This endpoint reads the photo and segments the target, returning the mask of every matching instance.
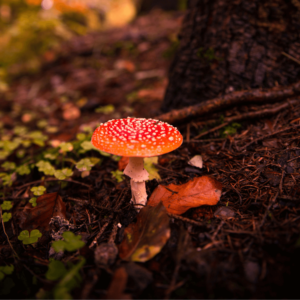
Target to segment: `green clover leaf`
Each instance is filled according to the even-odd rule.
[[[78,163],[77,161],[76,168],[80,171],[90,171],[92,167],[100,161],[100,159],[94,158],[83,158],[85,159],[81,159]]]
[[[55,169],[49,162],[41,160],[42,161],[40,161],[35,165],[37,166],[39,171],[44,173],[46,175],[54,175]]]
[[[39,186],[37,187],[33,187],[30,189],[33,193],[35,196],[39,196],[43,195],[46,190],[47,189],[43,186]]]
[[[2,205],[1,206],[2,210],[10,210],[13,206],[12,207],[12,202],[10,201],[4,201]]]
[[[90,142],[92,141],[84,141],[81,143],[81,147],[85,150],[82,152],[85,152],[91,150],[97,150],[97,148]]]
[[[22,241],[24,245],[32,244],[38,241],[38,237],[39,239],[42,235],[40,231],[36,229],[33,229],[29,234],[28,230],[25,230],[20,233],[18,237],[18,239]]]
[[[37,201],[36,203],[37,198],[36,197],[32,197],[29,201],[32,205],[33,207],[37,206]]]
[[[10,174],[4,173],[0,173],[0,185],[2,180],[2,182],[3,186],[11,186],[13,182],[16,178],[15,173]]]
[[[55,177],[60,180],[63,180],[67,178],[72,176],[73,174],[72,170],[68,168],[63,168],[65,169],[57,170],[55,171],[54,174]]]
[[[60,151],[64,153],[64,152],[68,152],[73,150],[73,145],[70,143],[69,143],[64,142],[59,145],[59,146],[61,150]]]
[[[78,133],[76,136],[76,138],[80,141],[85,140],[86,136],[86,134],[82,133]]]
[[[9,213],[5,212],[5,214],[4,212],[2,216],[3,218],[3,222],[7,222],[11,219],[12,215],[13,214]]]
[[[48,270],[46,273],[46,278],[49,280],[55,281],[59,279],[64,276],[67,272],[67,269],[66,269],[64,264],[60,261],[55,260],[51,260],[49,264],[48,265]]]
[[[22,135],[26,134],[28,130],[27,129],[25,126],[16,126],[13,131],[14,131],[14,134],[22,136]]]
[[[118,183],[119,182],[122,182],[124,179],[124,175],[122,171],[118,170],[114,171],[111,171],[112,177],[116,179]]]
[[[6,162],[1,165],[6,171],[13,170],[15,170],[16,166],[17,165],[13,162],[6,161]]]
[[[10,151],[9,151],[3,150],[5,151],[0,151],[0,160],[4,160],[5,159],[10,155]]]
[[[44,158],[52,160],[55,160],[57,158],[57,154],[54,154],[48,153],[44,155]]]
[[[28,165],[22,165],[18,167],[17,168],[16,170],[17,174],[22,175],[26,175],[30,174],[31,171]]]
[[[0,282],[5,276],[6,275],[10,275],[12,274],[14,270],[14,266],[12,265],[9,266],[7,265],[5,266],[0,266]]]
[[[81,235],[76,236],[73,232],[67,231],[65,232],[64,232],[62,236],[63,236],[64,240],[61,240],[53,242],[52,245],[53,249],[57,252],[63,251],[66,250],[70,252],[77,250],[83,247],[85,244],[81,239]]]

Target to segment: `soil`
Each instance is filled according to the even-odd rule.
[[[28,221],[28,215],[24,214],[24,206],[31,207],[27,200],[31,199],[29,188],[38,184],[46,185],[47,193],[58,193],[54,200],[65,204],[65,215],[75,233],[81,235],[86,245],[78,251],[53,256],[68,266],[77,264],[82,255],[86,262],[80,272],[81,281],[71,292],[72,297],[78,299],[115,298],[133,299],[190,298],[299,298],[297,286],[300,263],[300,197],[300,139],[299,135],[300,99],[295,97],[286,108],[269,116],[241,121],[213,131],[207,131],[221,124],[224,119],[244,113],[268,109],[269,105],[250,105],[237,107],[202,118],[195,118],[179,125],[184,141],[178,150],[160,157],[157,165],[162,181],[151,180],[146,183],[149,197],[158,184],[183,184],[196,177],[207,175],[222,183],[222,195],[217,205],[192,208],[181,216],[169,215],[171,232],[170,237],[159,253],[146,262],[124,261],[114,251],[124,238],[124,228],[137,221],[137,212],[130,202],[129,179],[118,183],[110,173],[118,169],[118,163],[110,157],[104,157],[97,153],[93,156],[103,159],[101,165],[96,165],[84,179],[77,171],[64,187],[57,181],[51,181],[35,168],[30,175],[17,176],[11,187],[2,188],[2,200],[13,201],[12,221],[5,223],[5,232],[1,227],[0,246],[0,266],[14,264],[14,272],[1,282],[2,295],[6,298],[47,298],[58,283],[45,278],[51,258],[50,247],[53,240],[53,232],[64,226],[59,218],[49,227],[39,227],[43,234],[36,244],[24,245],[17,239],[24,226],[24,218]],[[36,130],[38,121],[47,119],[48,125],[59,129],[55,132],[48,132],[51,141],[72,141],[85,125],[93,126],[110,119],[130,116],[152,118],[158,117],[168,79],[168,69],[176,48],[175,38],[183,18],[182,13],[165,13],[157,10],[139,18],[126,27],[80,37],[62,46],[61,51],[49,52],[43,57],[43,68],[37,75],[22,74],[12,82],[8,91],[0,95],[1,121],[7,131],[24,124],[32,130]],[[188,165],[189,158],[200,154],[203,160],[203,169]],[[114,105],[114,111],[106,114],[94,110],[107,105]],[[30,156],[38,152],[37,147],[32,147]],[[18,161],[15,154],[8,159]],[[91,245],[95,239],[97,246]]]

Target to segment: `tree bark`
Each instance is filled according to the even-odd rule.
[[[250,89],[261,87],[270,88],[278,85],[285,86],[296,82],[300,77],[300,0],[189,0],[189,8],[185,17],[179,37],[180,43],[178,51],[170,68],[169,81],[162,108],[163,112],[192,105],[235,91]]]

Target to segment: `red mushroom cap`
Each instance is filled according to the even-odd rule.
[[[127,117],[129,118],[112,120],[100,125],[94,132],[91,141],[94,146],[100,150],[116,155],[132,157],[148,157],[160,155],[172,151],[180,146],[183,140],[182,136],[176,128],[166,123],[157,120],[140,118],[135,118]]]

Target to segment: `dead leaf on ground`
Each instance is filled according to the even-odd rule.
[[[122,171],[124,170],[129,162],[129,157],[127,157],[123,156],[123,158],[122,156],[118,163],[118,169]]]
[[[205,176],[194,178],[194,179],[186,183],[181,185],[177,185],[171,184],[167,186],[159,185],[154,191],[148,201],[148,205],[153,206],[157,205],[161,201],[166,208],[169,213],[181,215],[189,209],[193,207],[197,207],[203,205],[216,205],[220,198],[221,194],[222,184],[211,177]]]
[[[115,272],[109,287],[107,291],[106,299],[132,299],[132,298],[129,294],[125,294],[124,292],[126,287],[128,276],[128,275],[124,267],[119,267]]]
[[[121,259],[140,262],[144,262],[150,259],[160,252],[170,236],[169,218],[166,209],[160,202],[157,206],[153,207],[147,206],[141,209],[141,210],[137,217],[137,222],[128,226],[124,232],[124,238],[122,242],[119,246],[119,255]]]
[[[189,160],[188,164],[195,167],[202,168],[203,166],[203,160],[201,155],[197,155],[195,156],[191,159]]]
[[[79,118],[81,114],[81,113],[78,107],[71,103],[67,103],[62,106],[63,111],[63,118],[66,120],[74,120]]]
[[[36,202],[38,206],[32,207],[32,203],[28,203],[20,214],[20,228],[29,230],[36,229],[47,231],[49,230],[49,222],[52,217],[59,216],[66,219],[66,206],[61,197],[56,193],[51,193],[45,194],[37,198]]]

